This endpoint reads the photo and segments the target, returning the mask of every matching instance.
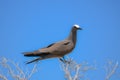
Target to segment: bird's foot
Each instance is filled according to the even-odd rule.
[[[59,58],[59,60],[66,64],[66,63],[69,64],[72,62],[66,60],[63,58]]]

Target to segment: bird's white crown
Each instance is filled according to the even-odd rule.
[[[80,28],[80,26],[76,24],[74,25],[76,28]]]

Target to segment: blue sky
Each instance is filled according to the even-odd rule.
[[[34,65],[35,64],[25,65],[25,61],[29,60],[32,58],[27,58],[22,55],[21,52],[32,51],[46,46],[54,42],[65,39],[68,35],[73,24],[79,24],[83,29],[84,30],[78,32],[78,36],[76,48],[75,47],[74,51],[68,56],[72,58],[77,62],[80,63],[85,61],[92,65],[96,62],[97,70],[88,72],[87,77],[91,80],[103,80],[105,76],[105,71],[104,73],[103,67],[107,60],[111,60],[120,62],[120,1],[118,0],[91,0],[93,1],[87,0],[34,0],[0,0],[0,56],[3,56],[13,60],[13,61],[18,62],[24,66],[26,67],[30,67]],[[60,63],[59,63],[58,59],[50,59],[48,60],[42,61],[38,63],[39,73],[37,73],[32,77],[34,78],[35,76],[37,80],[41,79],[42,80],[64,80],[64,74],[60,67]],[[117,74],[110,79],[114,80],[118,80],[118,78]]]

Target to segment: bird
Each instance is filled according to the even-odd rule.
[[[52,58],[58,58],[62,61],[64,62],[65,60],[64,56],[70,53],[75,47],[77,39],[77,32],[78,30],[82,30],[82,29],[79,25],[75,24],[76,25],[73,25],[69,35],[67,38],[61,41],[53,43],[47,46],[48,47],[41,48],[37,50],[30,52],[26,52],[22,53],[25,55],[23,56],[30,57],[39,57],[31,61],[29,61],[25,64],[31,64],[29,63],[35,62],[41,60]]]

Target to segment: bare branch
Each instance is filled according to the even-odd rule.
[[[106,74],[105,80],[110,80],[110,79],[115,72],[118,67],[118,63],[119,64],[117,61],[114,65],[111,61],[109,61],[107,67],[106,65],[107,76]]]
[[[8,80],[5,76],[0,74],[0,80],[2,79],[3,80]]]
[[[69,58],[67,61],[68,62],[62,63],[61,61],[62,68],[65,73],[65,78],[68,80],[82,80],[80,79],[84,77],[84,75],[82,74],[85,74],[83,73],[87,71],[95,68],[88,66],[84,64],[78,64],[73,60]]]
[[[74,80],[78,80],[79,76],[80,65],[76,65],[76,72],[75,70],[76,73],[73,79]]]
[[[62,67],[65,73],[65,78],[69,80],[72,80],[71,74],[69,70],[69,65],[66,61],[66,64],[62,64]]]
[[[33,68],[28,77],[29,80],[32,76],[37,70],[37,64],[35,64]]]
[[[0,62],[0,66],[4,68],[3,69],[7,70],[9,74],[13,79],[18,80],[29,80],[36,71],[36,69],[37,65],[34,65],[33,69],[30,71],[32,72],[30,72],[26,74],[25,75],[26,71],[23,71],[18,64],[14,63],[13,61],[9,60],[8,59],[3,57],[4,58],[0,58],[1,59]],[[4,80],[7,80],[7,77],[3,76],[6,75],[5,73],[4,75],[0,75],[0,78]]]

